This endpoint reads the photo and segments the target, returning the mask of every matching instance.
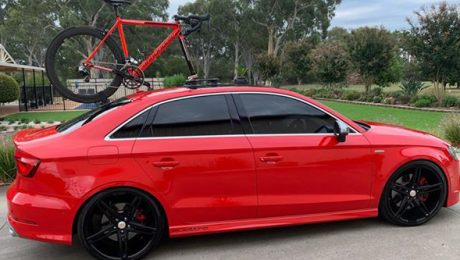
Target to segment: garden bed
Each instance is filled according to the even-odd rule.
[[[366,105],[382,107],[394,108],[411,110],[420,111],[434,112],[451,113],[460,113],[460,109],[456,108],[426,108],[421,108],[412,106],[404,105],[397,105],[378,103],[371,102],[357,101],[353,101],[340,99],[324,98],[314,98],[317,100],[330,101],[344,103],[362,105]]]

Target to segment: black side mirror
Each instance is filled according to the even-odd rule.
[[[346,142],[346,139],[349,133],[349,129],[347,125],[341,121],[339,120],[337,120],[334,127],[334,132],[338,142],[342,142],[340,143]]]

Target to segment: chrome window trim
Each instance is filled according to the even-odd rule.
[[[263,137],[271,136],[275,137],[290,136],[334,136],[334,134],[329,133],[325,133],[291,134],[258,134],[240,135],[242,134],[234,135],[214,135],[192,136],[163,137],[148,137],[128,138],[112,139],[111,136],[113,134],[140,115],[148,110],[156,107],[166,103],[178,101],[191,98],[204,97],[209,96],[224,95],[253,94],[257,94],[279,96],[288,98],[296,100],[313,107],[319,110],[337,120],[342,122],[347,125],[350,130],[355,131],[349,135],[362,135],[361,133],[349,125],[330,113],[319,107],[306,101],[299,98],[283,94],[278,93],[258,92],[225,92],[221,93],[202,94],[183,97],[176,98],[163,101],[150,106],[147,108],[139,112],[127,120],[104,137],[104,141],[126,141],[141,140],[174,139],[212,138],[235,137],[254,137],[265,136]]]

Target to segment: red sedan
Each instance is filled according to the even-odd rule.
[[[20,237],[45,241],[71,244],[73,235],[77,234],[83,245],[93,256],[103,259],[136,259],[144,256],[164,238],[342,220],[365,218],[380,216],[396,225],[413,226],[426,223],[444,207],[452,206],[459,201],[459,163],[454,150],[449,144],[429,134],[393,126],[353,121],[309,98],[281,89],[246,87],[218,87],[195,89],[182,88],[141,93],[113,102],[57,127],[40,130],[24,130],[15,136],[18,176],[7,192],[9,212],[8,219],[11,233]]]

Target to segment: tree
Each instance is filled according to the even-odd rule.
[[[313,72],[316,76],[321,82],[321,83],[331,87],[335,84],[341,83],[345,81],[347,77],[350,65],[348,54],[345,48],[341,44],[332,42],[324,42],[318,46],[312,51],[311,56]]]
[[[257,68],[259,72],[265,81],[271,80],[271,79],[280,74],[281,67],[281,63],[278,58],[274,57],[275,56],[264,54],[262,54],[257,57]]]
[[[385,86],[389,83],[397,80],[397,52],[393,38],[390,32],[383,28],[374,28],[364,27],[352,31],[347,43],[349,55],[353,65],[362,78],[365,84],[366,95],[373,84],[378,84],[381,86]]]
[[[318,40],[314,38],[308,38],[310,39],[300,41],[292,42],[287,43],[284,50],[285,62],[284,67],[284,74],[289,77],[293,77],[297,81],[298,85],[301,85],[303,80],[305,80],[311,70],[311,63],[312,63],[310,55],[311,52],[315,47],[318,43]]]
[[[439,100],[441,105],[447,83],[458,80],[458,72],[460,68],[460,64],[458,58],[460,54],[460,14],[459,7],[455,5],[449,5],[445,2],[442,2],[438,5],[433,5],[429,8],[423,8],[419,11],[415,13],[417,18],[417,22],[408,19],[411,28],[408,34],[408,39],[406,43],[407,50],[417,61],[421,66],[423,74],[432,81]]]
[[[0,31],[2,35],[2,42],[16,60],[27,65],[35,65],[39,66],[43,65],[46,46],[49,40],[49,36],[52,31],[54,22],[56,18],[53,12],[55,5],[54,1],[46,1],[38,3],[32,0],[19,0],[17,1],[10,1],[5,6],[4,15],[4,20]],[[24,22],[24,17],[29,18],[33,18],[33,22]]]
[[[347,38],[349,37],[349,33],[348,30],[342,27],[335,27],[331,29],[330,29],[327,34],[327,40],[330,41],[343,43],[346,42]]]
[[[340,4],[341,0],[247,0],[251,5],[251,16],[253,21],[258,25],[265,29],[268,35],[267,42],[267,54],[277,57],[284,44],[288,39],[290,34],[294,39],[299,39],[312,34],[314,32],[319,31],[325,35],[330,24],[330,21],[334,15],[336,6]]]

